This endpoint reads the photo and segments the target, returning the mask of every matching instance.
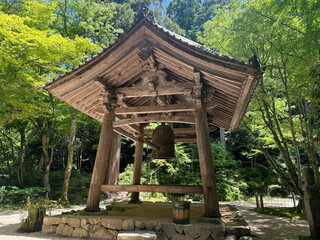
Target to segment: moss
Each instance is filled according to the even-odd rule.
[[[268,215],[272,215],[282,217],[289,217],[287,218],[302,220],[303,218],[303,213],[298,213],[297,209],[292,207],[293,208],[287,207],[270,208],[266,208],[265,206],[263,213],[261,209],[259,209],[255,208],[254,211],[260,213]]]
[[[27,198],[27,203],[26,207],[28,211],[28,215],[27,219],[23,219],[21,222],[21,226],[19,230],[19,231],[24,232],[32,232],[41,231],[44,217],[46,214],[46,206],[48,202],[48,198],[39,198],[35,201],[31,201],[30,197]]]

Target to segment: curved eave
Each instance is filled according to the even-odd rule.
[[[233,129],[237,127],[246,110],[252,94],[261,75],[260,71],[245,63],[213,51],[169,31],[143,18],[112,45],[70,72],[47,85],[45,89],[76,109],[100,121],[103,117],[102,96],[105,90],[99,83],[100,80],[112,88],[127,86],[139,80],[139,74],[143,73],[142,62],[138,56],[141,51],[141,44],[148,42],[151,46],[155,59],[166,67],[167,76],[175,81],[193,82],[193,72],[200,72],[205,86],[217,90],[217,94],[209,98],[209,104],[219,100],[219,108],[208,110],[208,116],[214,125],[228,129]],[[133,106],[142,106],[149,101],[138,98],[132,102]],[[177,97],[179,103],[190,104],[186,99]],[[179,72],[173,67],[174,63],[182,67],[183,71]],[[128,81],[120,82],[127,77]],[[156,120],[160,118],[154,115]]]

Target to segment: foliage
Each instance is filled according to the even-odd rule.
[[[80,173],[73,169],[70,179],[68,195],[68,199],[71,205],[72,204],[83,204],[87,201],[86,200],[88,194],[88,190],[90,186],[91,174],[84,173]],[[49,194],[50,199],[58,200],[59,199],[62,186],[64,177],[64,171],[55,171],[50,174],[51,181],[51,190]]]
[[[212,142],[211,147],[213,155],[214,167],[215,167],[217,184],[219,196],[219,200],[238,200],[244,197],[244,195],[248,186],[241,175],[239,170],[240,162],[234,159],[232,155],[224,148],[219,144]]]
[[[197,0],[171,0],[166,9],[167,16],[174,22],[182,29],[186,32],[186,36],[192,40],[196,40],[196,33],[201,30],[204,23],[210,19],[215,15],[214,10],[214,6],[224,5],[229,0],[203,0],[205,1]]]
[[[237,200],[256,191],[266,192],[278,187],[289,186],[290,190],[301,193],[299,186],[299,163],[319,166],[319,105],[320,62],[318,50],[320,44],[317,38],[320,34],[319,19],[319,2],[314,0],[271,1],[255,0],[250,1],[210,0],[171,0],[165,12],[161,5],[162,1],[148,0],[84,1],[66,0],[38,1],[26,0],[0,1],[0,184],[9,186],[0,188],[1,204],[24,203],[24,196],[37,197],[47,190],[40,188],[36,190],[32,186],[41,186],[43,174],[43,149],[52,149],[53,156],[49,165],[51,187],[50,198],[58,200],[63,180],[63,171],[66,165],[68,138],[71,122],[71,108],[64,103],[53,98],[41,89],[44,84],[65,73],[113,42],[124,31],[129,29],[136,13],[143,3],[153,7],[158,23],[172,31],[195,40],[198,31],[198,40],[207,46],[241,60],[247,60],[255,53],[262,67],[267,67],[254,95],[241,128],[227,133],[227,150],[223,149],[219,144],[212,143],[213,159],[217,177],[217,183],[221,200]],[[201,181],[196,144],[176,144],[176,158],[171,160],[151,160],[147,153],[144,157],[141,184],[167,184],[200,185]],[[89,186],[101,124],[79,112],[76,126],[77,131],[73,147],[75,160],[72,172],[68,198],[71,203],[84,203]],[[132,184],[134,147],[131,142],[122,138],[120,184]],[[17,169],[24,174],[24,189],[14,187],[19,184],[16,178]],[[49,127],[45,142],[41,141],[44,134],[39,131],[42,125]],[[189,194],[183,197],[201,200],[202,196]],[[25,159],[21,159],[23,146],[25,146]],[[168,194],[169,200],[178,196]]]
[[[39,26],[34,18],[37,14],[31,18],[21,13],[22,16],[0,12],[0,59],[1,63],[0,70],[0,122],[11,120],[18,118],[24,119],[35,116],[35,113],[48,112],[48,103],[40,101],[46,98],[44,93],[39,87],[44,85],[49,79],[67,71],[66,70],[64,63],[68,63],[69,66],[77,66],[85,56],[85,52],[89,53],[96,47],[87,39],[77,37],[73,40],[63,37],[59,34],[47,29],[43,30],[43,25]],[[48,12],[48,5],[39,3],[35,5],[32,1],[27,1],[23,3],[34,10],[36,7],[41,14],[43,9]],[[42,15],[38,14],[43,19]],[[47,18],[50,18],[48,14]]]
[[[111,44],[117,38],[118,34],[123,32],[122,29],[116,28],[111,24],[115,10],[115,4],[103,1],[85,0],[57,0],[56,14],[56,18],[51,28],[57,29],[63,36],[72,38],[70,39],[75,39],[78,35],[89,39],[93,42],[100,45],[101,47],[105,47]]]
[[[180,28],[178,24],[173,21],[167,16],[162,14],[162,12],[160,8],[155,8],[153,11],[158,24],[167,29],[180,35],[184,36],[186,35],[186,31],[184,29]]]
[[[315,35],[311,36],[310,31],[314,34],[318,31],[318,27],[315,23],[318,18],[318,4],[314,1],[286,1],[271,1],[253,0],[251,1],[233,1],[227,6],[216,10],[217,15],[204,25],[204,33],[198,36],[199,41],[210,47],[239,59],[246,60],[256,53],[262,70],[265,70],[253,97],[245,118],[244,125],[257,144],[257,149],[262,153],[279,176],[281,183],[286,185],[293,191],[301,195],[301,163],[309,164],[315,169],[316,179],[320,182],[318,170],[319,162],[318,148],[315,143],[318,137],[318,132],[315,119],[318,119],[319,99],[314,96],[313,89],[318,89],[318,81],[312,74],[312,70],[319,59],[319,42],[314,40]],[[306,154],[308,162],[303,162]]]
[[[201,185],[201,179],[199,161],[196,157],[197,151],[196,153],[195,145],[179,144],[175,144],[175,151],[176,157],[170,160],[160,159],[151,160],[147,159],[143,162],[142,171],[141,184],[152,184],[175,185]],[[220,200],[238,200],[244,197],[247,189],[248,185],[242,177],[238,167],[240,166],[238,161],[234,160],[231,154],[219,144],[212,143],[213,160],[215,166],[219,196]],[[119,184],[132,184],[133,170],[133,166],[131,163],[120,175],[120,179]],[[171,200],[177,198],[191,198],[195,200],[202,200],[202,196],[198,194],[167,194],[167,198]]]
[[[15,205],[15,204],[19,205],[24,204],[26,203],[28,198],[39,198],[45,196],[45,195],[48,191],[47,189],[39,187],[32,187],[21,189],[15,186],[3,186],[1,187],[0,188],[0,204],[3,205]]]

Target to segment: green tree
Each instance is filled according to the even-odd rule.
[[[16,4],[9,2],[9,9],[6,4],[1,5],[1,9],[6,9],[9,13],[0,12],[0,60],[2,63],[0,67],[0,122],[5,122],[20,119],[22,120],[31,119],[38,130],[42,144],[44,160],[46,167],[44,178],[44,185],[49,187],[49,171],[51,162],[48,152],[48,148],[50,144],[49,135],[51,118],[53,113],[51,97],[40,88],[53,77],[66,72],[66,63],[69,66],[77,66],[84,57],[86,53],[90,54],[96,47],[87,39],[77,37],[73,40],[63,37],[59,34],[47,29],[54,19],[54,15],[53,11],[56,6],[46,2],[28,1],[20,1]],[[21,158],[19,161],[24,162]]]
[[[52,27],[60,32],[64,36],[74,39],[78,36],[89,38],[94,43],[101,47],[99,50],[108,46],[117,38],[118,34],[123,32],[122,29],[117,29],[112,24],[114,17],[114,13],[116,9],[114,3],[100,2],[92,0],[88,1],[60,0],[57,4],[56,12],[57,16]],[[65,175],[62,188],[61,195],[59,202],[64,205],[68,205],[68,188],[74,160],[74,146],[75,136],[77,131],[76,126],[76,118],[77,114],[76,110],[71,110],[72,117],[71,118],[70,127],[68,127],[61,129],[63,133],[69,132],[68,143],[68,159],[65,168]],[[66,108],[65,104],[61,104],[60,108]],[[64,112],[66,115],[70,115],[70,111]],[[65,118],[65,120],[69,120],[70,118]]]
[[[166,13],[169,18],[174,22],[182,29],[186,32],[186,36],[192,40],[196,41],[196,33],[203,30],[202,28],[203,24],[214,16],[214,6],[222,6],[226,4],[230,0],[203,0],[205,1],[197,0],[171,0],[166,9]]]
[[[252,100],[244,122],[248,131],[255,139],[260,150],[283,181],[293,191],[301,195],[301,151],[307,152],[309,162],[314,169],[317,181],[319,184],[319,175],[315,142],[316,131],[315,124],[316,115],[312,116],[319,107],[318,98],[314,97],[314,89],[319,89],[317,79],[312,75],[315,64],[319,59],[319,42],[314,41],[314,37],[308,34],[314,34],[319,30],[315,23],[319,15],[316,1],[308,1],[307,11],[302,9],[305,1],[285,1],[269,1],[255,0],[244,2],[234,1],[229,5],[216,11],[217,15],[204,25],[205,32],[197,39],[207,46],[215,49],[221,52],[243,60],[249,59],[253,54],[257,55],[261,66],[267,67],[263,77],[260,81]],[[270,155],[268,149],[277,149],[280,155],[279,160]],[[303,105],[306,100],[307,104]]]
[[[115,28],[112,24],[113,17],[115,10],[115,4],[103,1],[87,0],[58,0],[56,7],[56,18],[52,25],[52,28],[59,31],[61,35],[69,38],[74,39],[78,36],[91,39],[91,41],[99,45],[103,48],[114,42],[118,35],[124,31],[120,28]]]

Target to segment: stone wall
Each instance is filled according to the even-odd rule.
[[[140,233],[153,231],[157,235],[157,239],[162,240],[226,240],[251,240],[250,234],[251,232],[249,226],[229,226],[215,225],[207,223],[202,223],[190,225],[179,225],[171,223],[146,222],[130,219],[114,218],[110,217],[78,216],[60,216],[48,216],[44,218],[42,233],[55,234],[59,236],[91,238],[116,240],[119,233],[136,231]]]

